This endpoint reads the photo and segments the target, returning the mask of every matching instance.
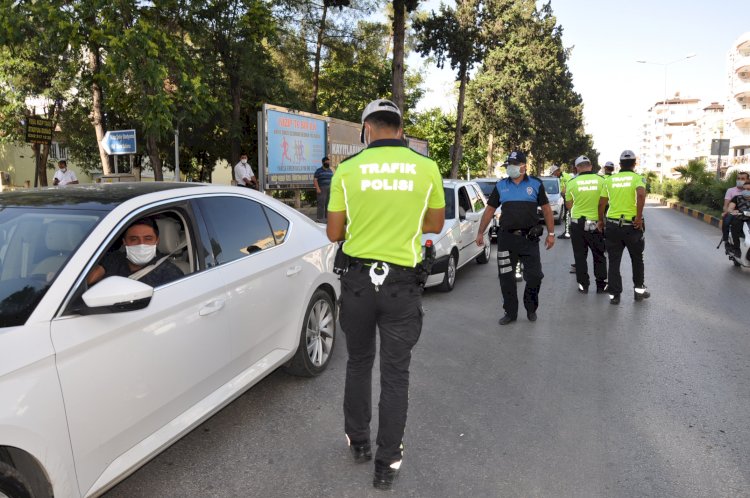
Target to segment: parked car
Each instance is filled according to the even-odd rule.
[[[484,194],[485,199],[489,199],[490,196],[500,178],[477,178],[475,180]],[[502,209],[500,205],[496,210],[490,226],[489,233],[491,239],[496,241]]]
[[[329,243],[322,228],[284,204],[247,188],[158,183],[85,185],[3,193],[0,197],[0,482],[0,496],[66,497],[100,495],[281,365],[294,374],[309,376],[320,374],[329,363],[336,339],[335,319],[339,282],[331,271],[336,245]],[[124,232],[134,220],[148,216],[159,228],[158,248],[184,274],[155,288],[134,279],[111,275],[89,286],[86,278],[104,256],[120,250]]]
[[[424,287],[439,286],[440,290],[451,291],[455,284],[457,270],[474,259],[480,264],[486,264],[489,260],[491,248],[488,228],[485,232],[485,244],[481,247],[477,246],[476,239],[481,218],[486,206],[486,201],[478,184],[473,181],[443,180],[446,203],[446,213],[444,226],[439,234],[424,234],[422,238],[423,247],[427,240],[431,240],[435,251],[436,261]]]
[[[561,193],[560,186],[560,181],[557,177],[551,176],[544,176],[539,178],[541,179],[551,207],[555,224],[560,224],[564,213],[564,200]],[[543,215],[540,207],[537,210],[540,220],[543,220]]]

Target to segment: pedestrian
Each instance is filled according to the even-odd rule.
[[[560,239],[570,239],[570,214],[568,210],[565,206],[566,192],[566,188],[567,182],[574,176],[569,173],[563,171],[562,167],[553,164],[550,170],[550,175],[559,179],[560,183],[560,192],[564,202],[563,209],[563,213],[561,217],[563,228],[563,232],[557,237]]]
[[[445,217],[445,199],[441,176],[435,162],[406,147],[401,139],[402,119],[400,109],[390,100],[379,99],[369,103],[363,111],[361,139],[367,148],[339,164],[333,177],[330,192],[327,232],[330,241],[345,241],[340,249],[343,262],[336,266],[346,269],[341,278],[340,324],[345,335],[348,355],[344,399],[344,420],[345,430],[355,462],[366,462],[372,458],[370,436],[372,368],[375,356],[376,330],[380,337],[380,381],[379,422],[373,486],[379,489],[390,489],[401,464],[403,453],[402,443],[408,406],[409,368],[411,353],[421,334],[423,313],[421,305],[420,264],[422,260],[421,236],[423,232],[440,233]]]
[[[575,262],[574,266],[578,285],[579,292],[588,293],[590,282],[587,259],[590,249],[593,259],[593,267],[597,293],[605,293],[607,286],[607,273],[604,235],[597,229],[599,203],[601,190],[604,178],[592,172],[592,164],[588,157],[581,155],[575,161],[578,175],[567,183],[567,190],[566,205],[571,214],[571,241]]]
[[[482,246],[484,242],[484,233],[497,208],[502,205],[502,215],[497,237],[497,251],[498,271],[503,300],[504,316],[499,319],[499,325],[506,325],[517,320],[518,306],[517,286],[514,269],[519,259],[523,266],[523,277],[526,282],[523,298],[523,302],[529,321],[537,321],[538,296],[543,277],[539,247],[539,242],[543,229],[538,220],[537,207],[541,207],[548,232],[545,241],[545,246],[548,251],[555,243],[553,214],[542,181],[538,178],[526,174],[526,155],[519,151],[514,151],[508,156],[507,177],[498,181],[489,198],[487,203],[490,208],[485,210],[481,220],[476,240],[477,245]]]
[[[602,188],[599,204],[599,214],[598,229],[604,233],[606,250],[609,258],[608,289],[611,304],[619,304],[622,285],[620,266],[623,252],[627,248],[631,260],[634,288],[634,300],[639,301],[649,298],[650,294],[646,289],[643,253],[645,248],[645,226],[643,216],[646,194],[645,179],[634,172],[637,156],[630,150],[624,150],[620,157],[620,171],[607,178]]]
[[[252,168],[248,162],[248,157],[246,153],[241,153],[239,162],[234,167],[234,176],[237,186],[256,189],[257,187],[257,181],[252,169]]]
[[[327,207],[330,189],[331,180],[334,174],[330,166],[330,160],[327,156],[322,159],[322,166],[315,171],[313,183],[317,194],[317,221],[323,223],[327,222]]]
[[[53,180],[53,186],[61,185],[59,186],[74,184],[80,184],[74,172],[68,169],[66,160],[59,160],[58,163],[58,169],[55,173]]]

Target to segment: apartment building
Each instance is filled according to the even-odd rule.
[[[697,157],[700,145],[699,141],[698,122],[704,114],[700,99],[690,98],[683,98],[677,93],[674,98],[656,102],[649,110],[641,131],[640,152],[640,169],[654,171],[664,177],[671,177],[676,176],[674,168],[687,164],[688,161]]]
[[[729,89],[727,103],[725,111],[727,124],[725,137],[730,139],[730,166],[735,166],[739,168],[750,167],[750,30],[739,37],[730,49],[728,56],[728,73]]]

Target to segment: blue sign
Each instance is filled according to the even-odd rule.
[[[312,188],[314,171],[321,166],[321,160],[326,154],[327,130],[327,122],[323,119],[314,118],[291,113],[267,110],[267,163],[268,167],[267,182],[269,186],[284,185],[296,186],[304,188]]]
[[[108,131],[103,138],[101,144],[105,151],[109,155],[121,155],[134,154],[137,152],[136,145],[136,130],[120,130],[118,131]]]

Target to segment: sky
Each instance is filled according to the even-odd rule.
[[[620,152],[625,149],[639,150],[638,132],[651,105],[664,98],[665,66],[661,64],[679,60],[667,66],[666,82],[668,98],[679,92],[681,97],[699,98],[707,105],[714,101],[723,103],[727,100],[729,71],[727,65],[727,55],[735,40],[750,29],[750,0],[603,0],[596,2],[589,0],[551,0],[552,8],[563,31],[563,44],[572,50],[568,64],[572,74],[575,88],[583,97],[586,131],[593,136],[595,148],[600,152],[599,161],[618,161]],[[448,69],[440,71],[428,64],[425,77],[427,93],[418,106],[419,111],[439,104],[444,109],[456,109],[454,74]],[[424,10],[437,9],[441,1],[431,0],[421,5]],[[419,65],[419,56],[412,55],[408,62]],[[697,54],[690,59],[680,60],[690,54]],[[650,64],[639,64],[636,60],[646,60]]]

